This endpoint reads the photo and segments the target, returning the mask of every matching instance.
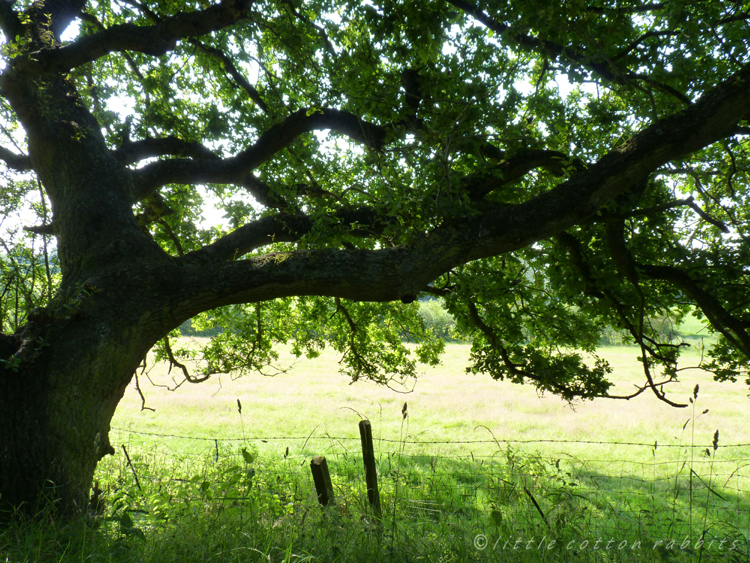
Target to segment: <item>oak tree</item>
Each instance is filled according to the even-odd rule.
[[[167,336],[189,318],[197,328],[222,328],[198,355],[202,371],[183,370],[185,381],[198,382],[217,372],[266,369],[274,360],[274,344],[289,342],[296,354],[316,355],[324,345],[337,349],[350,376],[386,381],[415,374],[416,361],[437,362],[442,343],[419,318],[419,298],[437,298],[456,320],[456,332],[473,343],[469,369],[576,400],[611,396],[610,367],[595,355],[603,331],[615,331],[640,348],[643,377],[627,398],[645,391],[674,405],[666,384],[677,377],[681,344],[662,327],[694,314],[719,337],[703,365],[724,380],[745,374],[750,353],[748,146],[750,107],[750,9],[745,1],[644,0],[433,0],[224,0],[0,0],[2,59],[0,74],[0,163],[3,205],[0,374],[0,503],[32,512],[49,500],[67,514],[85,508],[96,463],[110,452],[109,422],[137,367],[152,348],[179,368],[185,364]],[[225,222],[212,225],[202,220],[215,200],[224,208]]]

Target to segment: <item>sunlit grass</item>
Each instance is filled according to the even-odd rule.
[[[426,368],[409,394],[360,381],[353,384],[337,372],[337,357],[329,352],[315,360],[297,360],[284,353],[279,364],[294,366],[275,377],[249,376],[233,381],[225,376],[170,392],[140,379],[148,410],[141,410],[141,398],[134,388],[129,389],[113,421],[112,439],[118,454],[103,461],[97,476],[105,490],[106,508],[86,525],[57,524],[51,515],[42,524],[25,522],[0,532],[0,563],[40,561],[182,562],[235,561],[438,561],[747,561],[750,514],[748,448],[726,448],[727,444],[746,443],[747,389],[741,384],[716,384],[705,372],[689,371],[670,390],[671,399],[686,403],[699,383],[699,396],[688,409],[672,409],[647,392],[630,401],[597,401],[570,405],[553,396],[539,397],[534,389],[464,373],[470,347],[451,343],[439,368]],[[373,424],[384,520],[375,519],[366,501],[357,423],[366,416]],[[599,350],[612,364],[616,383],[623,392],[642,381],[634,348],[616,347]],[[328,457],[337,505],[324,509],[318,506],[308,464],[315,453]],[[616,540],[627,544],[625,549],[592,549],[597,538]],[[157,385],[172,381],[164,365],[149,373]],[[717,549],[720,539],[739,542],[732,552]],[[718,541],[712,548],[695,549],[696,540]],[[519,539],[534,543],[534,549],[513,549]],[[716,428],[720,429],[719,448],[714,452],[711,443]],[[478,550],[475,543],[481,533],[491,545]],[[553,540],[559,545],[540,550],[538,542]],[[128,466],[121,445],[128,450],[134,465]],[[403,402],[408,402],[408,418],[402,418]],[[706,457],[694,444],[710,447]],[[640,443],[631,446],[595,442]],[[690,547],[678,547],[689,537]]]
[[[146,378],[140,378],[147,405],[156,411],[141,410],[141,398],[132,387],[128,390],[112,423],[115,427],[210,438],[263,437],[325,435],[357,437],[357,424],[361,417],[371,419],[376,436],[393,438],[400,436],[403,403],[408,402],[407,434],[423,441],[526,440],[546,439],[674,444],[686,442],[682,426],[693,414],[692,409],[676,409],[658,400],[650,390],[631,400],[597,400],[569,404],[555,396],[539,396],[533,387],[492,380],[489,376],[465,374],[469,350],[467,345],[449,344],[441,366],[425,369],[409,393],[399,392],[363,380],[353,383],[338,372],[337,356],[331,351],[314,360],[283,354],[279,364],[293,366],[286,372],[269,378],[253,374],[233,381],[225,375],[199,385],[186,384],[174,392],[151,386]],[[684,371],[680,382],[667,387],[670,399],[687,404],[696,384],[700,384],[696,415],[708,408],[708,413],[695,419],[695,440],[708,445],[715,430],[720,427],[722,444],[748,442],[746,419],[749,403],[745,384],[717,383],[701,370]],[[598,352],[612,364],[615,393],[627,394],[644,382],[635,347],[604,347]],[[152,381],[165,384],[171,380],[163,365],[151,372]],[[244,405],[241,418],[238,413],[237,399]]]

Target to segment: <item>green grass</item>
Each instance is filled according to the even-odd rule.
[[[742,384],[717,384],[703,371],[686,371],[669,396],[686,403],[697,383],[701,390],[690,409],[672,409],[647,392],[630,401],[596,401],[570,406],[554,397],[538,397],[533,389],[464,373],[469,347],[449,344],[442,367],[426,370],[408,395],[361,381],[353,384],[338,373],[335,354],[297,362],[291,370],[272,378],[250,376],[233,381],[226,377],[170,392],[140,380],[150,411],[142,411],[140,395],[130,388],[113,421],[112,440],[118,451],[102,463],[97,476],[106,498],[105,510],[88,524],[20,523],[0,533],[0,562],[93,561],[131,562],[288,561],[748,561],[750,527],[749,447],[726,447],[747,442],[747,390]],[[373,424],[384,520],[375,519],[366,499],[357,426],[361,416]],[[641,381],[634,348],[616,347],[599,350],[615,367],[615,382],[623,392]],[[337,501],[334,507],[318,507],[308,462],[316,454],[327,456]],[[166,383],[170,377],[162,365],[150,373],[154,383]],[[718,451],[710,445],[716,428],[720,430]],[[588,443],[583,441],[649,444],[640,446]],[[482,550],[474,545],[484,536],[490,544]],[[128,467],[121,445],[130,455],[134,466]],[[400,413],[406,400],[409,414],[405,421]]]

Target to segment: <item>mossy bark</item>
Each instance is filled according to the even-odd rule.
[[[100,277],[98,285],[90,283],[64,305],[35,311],[21,333],[16,352],[6,359],[0,372],[0,474],[0,509],[6,516],[17,508],[32,516],[52,504],[56,510],[66,514],[75,514],[85,509],[96,464],[104,456],[113,452],[108,436],[111,419],[138,364],[151,347],[176,321],[168,322],[173,310],[168,299],[150,298],[135,291],[145,280],[133,274],[128,282],[126,272]]]
[[[147,273],[171,260],[136,223],[132,209],[131,182],[127,169],[113,158],[92,115],[81,101],[70,81],[61,75],[27,76],[20,72],[4,83],[4,94],[12,104],[28,135],[30,158],[50,200],[62,277],[61,288],[46,308],[32,311],[25,326],[6,342],[0,370],[0,502],[0,507],[34,513],[49,501],[63,513],[77,513],[85,508],[96,463],[112,449],[108,439],[109,423],[135,369],[152,345],[183,318],[164,297],[165,284]]]

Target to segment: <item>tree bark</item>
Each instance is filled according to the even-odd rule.
[[[88,304],[86,300],[96,300],[96,295],[84,297],[69,319],[48,317],[42,312],[26,325],[22,346],[0,372],[0,449],[0,507],[4,510],[14,507],[34,516],[50,504],[65,514],[77,513],[85,509],[96,464],[106,453],[114,453],[108,438],[110,420],[137,365],[161,331],[155,331],[148,313],[134,319],[134,310],[119,311],[114,307],[106,309]]]
[[[164,283],[149,276],[149,266],[167,264],[172,259],[137,225],[132,209],[130,172],[108,150],[97,123],[81,101],[71,82],[61,75],[29,76],[9,69],[3,74],[3,95],[11,103],[28,136],[30,158],[51,202],[63,284],[48,306],[31,312],[25,325],[8,344],[0,369],[0,507],[7,517],[15,508],[33,516],[49,503],[64,514],[78,513],[85,508],[96,463],[112,449],[108,439],[109,423],[135,369],[152,345],[179,322],[180,314],[172,310]]]

